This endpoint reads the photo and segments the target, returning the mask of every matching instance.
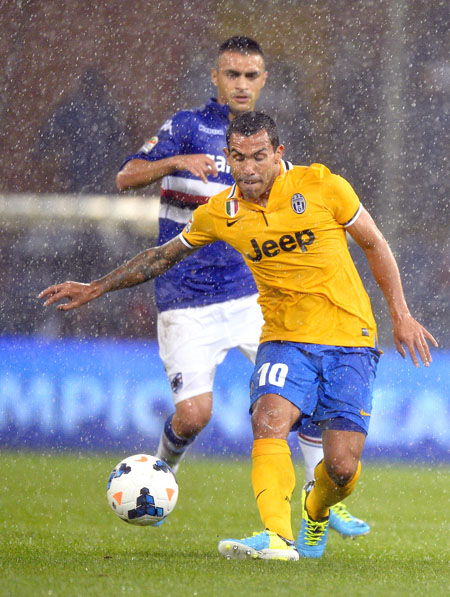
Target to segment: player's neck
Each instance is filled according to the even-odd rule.
[[[263,194],[256,198],[248,197],[243,196],[244,199],[249,202],[253,203],[262,207],[266,207],[267,205],[271,189],[267,189]]]

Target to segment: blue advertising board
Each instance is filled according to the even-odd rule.
[[[127,452],[155,452],[160,432],[166,417],[174,410],[170,390],[155,341],[93,340],[53,340],[29,337],[15,338],[1,337],[0,342],[0,447],[19,449],[72,449],[111,450]],[[450,460],[450,352],[435,350],[431,367],[415,368],[409,360],[404,360],[392,350],[388,350],[380,361],[374,395],[374,406],[369,434],[364,453],[365,457]],[[232,350],[217,371],[214,390],[214,413],[211,422],[191,448],[199,454],[249,454],[252,442],[248,403],[248,386],[252,365],[236,350]],[[297,452],[295,436],[291,433],[290,443]]]

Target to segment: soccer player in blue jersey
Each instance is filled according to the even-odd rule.
[[[213,401],[212,390],[216,366],[221,363],[230,349],[236,347],[254,363],[262,322],[255,283],[241,256],[231,247],[220,241],[200,250],[157,279],[155,285],[158,313],[158,339],[160,352],[172,389],[176,412],[166,420],[156,455],[166,460],[175,472],[188,447],[210,420]],[[267,77],[263,52],[258,43],[246,37],[231,37],[220,46],[215,67],[212,71],[212,81],[217,88],[217,99],[210,99],[203,107],[179,111],[166,121],[155,136],[146,142],[138,152],[127,157],[117,176],[117,185],[120,191],[141,187],[162,179],[159,225],[159,244],[163,244],[178,235],[189,220],[195,208],[234,183],[222,149],[226,146],[226,130],[230,120],[241,113],[253,110]],[[314,468],[323,456],[320,430],[313,425],[300,431],[300,446],[304,455],[307,481],[312,481]],[[340,504],[333,509],[330,526],[345,536],[365,535],[370,529],[367,524],[349,514],[345,507]],[[230,218],[234,215],[230,204]]]

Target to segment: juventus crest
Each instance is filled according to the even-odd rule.
[[[303,195],[299,193],[296,193],[292,196],[291,203],[292,208],[296,214],[301,214],[305,211],[306,207],[306,200]]]

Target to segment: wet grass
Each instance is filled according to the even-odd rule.
[[[243,562],[226,561],[217,555],[216,542],[223,537],[241,537],[261,528],[250,485],[250,465],[246,462],[190,460],[179,471],[180,496],[175,511],[161,528],[137,528],[125,524],[115,517],[106,501],[105,493],[108,474],[121,456],[19,454],[5,451],[1,456],[2,488],[0,496],[0,592],[1,596],[150,595],[176,596],[269,595],[347,596],[446,595],[450,594],[450,467],[411,467],[396,465],[366,465],[356,491],[348,502],[354,512],[370,522],[373,532],[357,541],[343,540],[335,533],[331,533],[325,556],[319,561],[302,560],[298,563],[249,561]],[[293,500],[294,533],[298,531],[300,486],[303,478],[302,464],[297,463],[298,487]]]

